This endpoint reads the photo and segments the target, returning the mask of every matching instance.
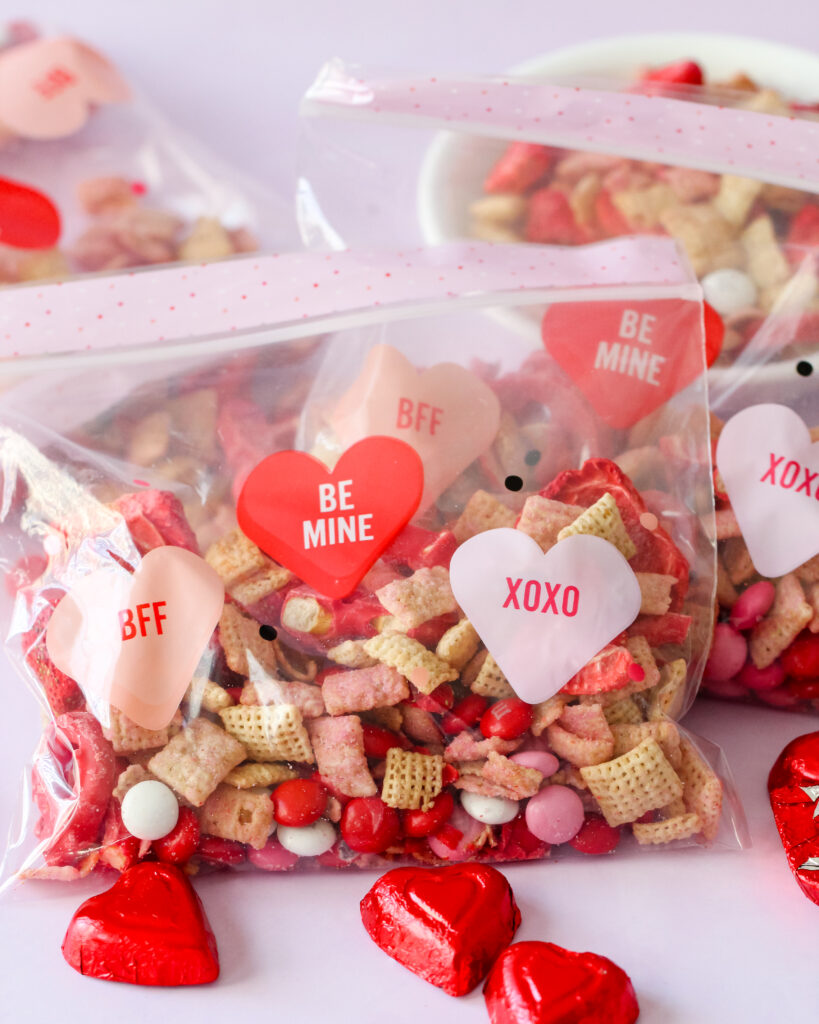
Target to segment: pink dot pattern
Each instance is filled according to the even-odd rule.
[[[361,71],[335,60],[325,65],[301,106],[303,115],[336,116],[355,111],[355,116],[410,117],[417,123],[485,135],[536,142],[569,149],[591,150],[652,161],[747,176],[819,193],[819,122],[810,120],[705,104],[666,97],[505,79],[427,77],[388,79],[364,76]]]
[[[579,248],[499,246],[483,243],[459,243],[425,250],[308,252],[263,255],[204,264],[168,266],[154,270],[75,279],[34,288],[6,289],[0,308],[0,357],[4,359],[101,351],[209,337],[302,323],[306,335],[317,318],[417,303],[450,302],[466,297],[533,290],[654,286],[695,286],[695,280],[674,242],[664,237],[622,239]]]

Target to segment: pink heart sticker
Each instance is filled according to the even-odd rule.
[[[58,604],[49,622],[46,639],[49,655],[57,667],[78,682],[92,707],[112,704],[144,729],[163,729],[172,719],[220,617],[225,597],[221,579],[202,558],[184,549],[167,545],[148,552],[132,575],[115,562],[84,577]]]
[[[755,568],[762,575],[773,578],[789,573],[819,553],[819,443],[812,443],[809,429],[797,413],[787,407],[775,404],[760,404],[743,409],[724,425],[717,447],[717,465]]]
[[[344,449],[370,435],[389,436],[403,441],[414,447],[424,465],[424,491],[419,508],[423,512],[477,458],[490,446],[498,431],[500,420],[500,403],[492,390],[476,375],[454,363],[440,363],[420,372],[396,349],[387,345],[377,345],[370,350],[361,373],[330,414],[330,421]]]
[[[39,139],[58,138],[72,134],[84,125],[93,106],[105,103],[124,102],[130,98],[130,90],[115,68],[98,52],[76,40],[66,37],[39,40],[13,47],[0,54],[0,123],[7,132],[25,138]]]
[[[641,596],[638,580],[625,558],[613,545],[599,537],[587,535],[569,536],[544,554],[537,542],[521,531],[505,528],[485,531],[464,542],[453,557],[449,574],[454,595],[520,699],[532,703],[543,701],[557,693],[590,659],[633,622],[640,610]]]

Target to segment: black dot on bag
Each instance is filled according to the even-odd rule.
[[[269,625],[265,624],[260,626],[259,630],[259,634],[262,639],[269,641],[274,641],[277,637],[277,630]]]
[[[504,482],[506,489],[516,492],[521,490],[523,487],[523,481],[521,477],[516,475],[511,475],[506,477]]]
[[[812,363],[806,360],[800,360],[796,365],[796,371],[800,376],[807,377],[813,373],[813,367]]]
[[[524,458],[525,465],[532,467],[538,464],[542,456],[540,451],[533,449],[527,452]]]

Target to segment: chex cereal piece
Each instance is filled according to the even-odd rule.
[[[712,270],[728,266],[740,265],[742,261],[742,250],[735,238],[735,229],[710,202],[703,202],[669,207],[661,212],[659,219],[663,228],[682,244],[695,273],[700,277]]]
[[[558,694],[534,706],[533,718],[530,730],[534,736],[540,736],[548,726],[559,719],[562,714],[568,698]]]
[[[364,646],[365,652],[379,661],[396,669],[407,678],[424,694],[429,694],[442,683],[455,680],[458,676],[458,671],[427,649],[418,641],[402,634],[381,634],[366,641]]]
[[[170,740],[167,745],[150,759],[147,768],[156,778],[165,783],[196,807],[200,807],[230,770],[247,758],[245,747],[233,736],[206,718],[196,718]],[[232,708],[222,711],[223,715],[239,709]]]
[[[578,704],[565,707],[559,719],[547,728],[549,746],[554,754],[570,763],[579,767],[598,764],[609,760],[614,752],[614,737],[600,704]]]
[[[438,643],[435,654],[441,659],[459,671],[475,656],[480,645],[480,639],[473,625],[468,619],[464,618],[445,632]]]
[[[643,669],[644,675],[643,680],[634,680],[631,685],[637,688],[630,691],[634,693],[649,689],[660,681],[660,672],[650,646],[648,642],[644,636],[630,636],[626,641],[625,646],[638,666]],[[624,696],[631,694],[626,694],[621,690]]]
[[[505,676],[490,653],[484,650],[478,653],[469,663],[462,672],[461,682],[475,693],[490,698],[501,698],[514,697],[515,693]]]
[[[514,527],[516,518],[515,512],[484,490],[477,490],[472,495],[464,508],[462,513],[452,529],[459,544],[477,534],[490,529],[505,527]]]
[[[398,732],[402,729],[403,721],[403,716],[402,709],[395,707],[384,707],[373,709],[365,714],[366,719],[392,731]]]
[[[383,664],[378,664],[371,668],[334,672],[325,676],[321,689],[327,713],[334,716],[350,712],[365,711],[384,706],[392,706],[409,698],[410,692],[406,679],[395,669]]]
[[[203,805],[199,815],[200,826],[203,833],[248,844],[256,850],[264,847],[274,824],[274,808],[269,789],[259,788],[240,790],[230,785],[220,784]]]
[[[474,739],[467,731],[459,733],[449,744],[444,751],[444,760],[450,763],[462,761],[476,761],[485,759],[493,751],[503,754],[513,753],[522,744],[522,739],[504,740],[496,736],[480,740]]]
[[[512,791],[505,786],[490,781],[481,774],[482,764],[478,763],[465,762],[457,765],[459,776],[453,784],[455,788],[461,791],[489,797],[498,797],[512,800],[517,799]]]
[[[441,739],[441,731],[439,725],[431,713],[421,708],[410,705],[402,705],[402,729],[405,734],[417,742],[424,745],[426,749],[430,750],[432,746],[437,746]]]
[[[738,228],[744,224],[753,205],[762,190],[763,185],[761,181],[729,174],[721,175],[719,191],[714,200],[714,205],[721,215],[730,223]]]
[[[159,410],[147,415],[132,426],[128,444],[128,461],[138,466],[151,466],[167,454],[170,444],[171,417],[167,411]]]
[[[654,721],[635,724],[623,724],[610,726],[614,739],[614,756],[618,757],[639,745],[645,738],[650,737],[656,740],[672,767],[677,771],[681,763],[680,742],[680,735],[675,723],[668,721]]]
[[[377,787],[370,773],[364,748],[363,731],[360,719],[352,714],[335,718],[326,717],[313,720],[308,726],[319,772],[336,791],[351,797],[376,795]]]
[[[676,577],[664,574],[648,573],[635,573],[640,587],[641,595],[641,601],[640,614],[653,614],[660,615],[664,614],[669,610],[672,596],[671,592],[672,588],[677,582]]]
[[[442,789],[443,758],[407,751],[394,747],[387,752],[386,767],[382,789],[381,798],[386,805],[396,808],[428,810]]]
[[[684,800],[681,798],[677,798],[665,807],[660,809],[658,813],[662,819],[667,819],[683,815],[687,812]]]
[[[741,529],[732,508],[724,508],[713,511],[713,532],[717,542],[741,536]],[[711,516],[702,516],[703,530],[711,537]]]
[[[683,799],[687,810],[698,815],[701,821],[701,828],[704,839],[709,842],[714,840],[718,833],[722,807],[723,787],[721,780],[686,737],[680,737],[681,764],[678,772],[683,784]]]
[[[321,636],[328,634],[333,627],[333,616],[315,597],[302,595],[292,592],[286,597],[281,614],[281,624],[293,632]]]
[[[794,570],[797,577],[804,583],[814,583],[819,581],[819,555],[815,555],[810,559]]]
[[[271,564],[251,578],[240,582],[232,586],[228,592],[232,598],[241,604],[247,606],[251,606],[283,588],[293,577],[289,570],[271,561]]]
[[[724,608],[732,608],[738,599],[739,594],[731,580],[720,553],[717,560],[717,579],[716,596],[719,605]]]
[[[808,628],[811,633],[819,633],[819,583],[811,583],[806,585],[805,589],[806,593],[806,599],[812,608],[814,613],[812,619],[808,624]]]
[[[627,189],[615,192],[611,196],[612,202],[635,232],[650,231],[657,227],[661,215],[666,209],[679,207],[679,201],[675,191],[667,184],[659,182],[645,188]]]
[[[130,764],[118,777],[117,782],[112,794],[113,797],[121,802],[127,792],[140,782],[152,780],[154,777],[144,766],[137,764]]]
[[[274,645],[261,637],[259,630],[259,623],[243,614],[233,605],[225,604],[219,624],[219,639],[224,650],[228,666],[239,675],[249,676],[252,668],[257,675],[259,669],[270,675],[276,675],[277,661]]]
[[[557,543],[559,532],[577,519],[586,510],[581,506],[569,505],[553,499],[545,498],[539,495],[531,495],[526,500],[517,523],[516,528],[533,538],[541,547],[545,553]]]
[[[481,771],[482,776],[491,783],[505,787],[507,791],[514,795],[509,798],[519,800],[529,798],[537,793],[543,780],[543,774],[537,769],[521,765],[494,751],[490,751]]]
[[[643,713],[635,701],[630,696],[619,700],[604,708],[604,714],[610,726],[618,724],[637,724],[643,721]]]
[[[345,667],[356,669],[370,667],[376,664],[376,660],[365,652],[363,639],[352,639],[341,642],[327,651],[327,657],[336,663]]]
[[[215,713],[235,703],[230,694],[223,688],[206,677],[194,677],[184,696],[183,700],[189,705],[189,717],[197,717],[202,709],[211,713]]]
[[[250,789],[256,787],[272,786],[291,779],[298,777],[298,773],[286,764],[278,763],[253,763],[249,762],[232,769],[225,777],[223,782],[238,789]]]
[[[443,566],[417,569],[411,576],[396,580],[378,589],[375,594],[383,606],[400,621],[402,627],[408,630],[413,629],[430,619],[454,612],[458,606],[451,589],[448,570]]]
[[[268,557],[239,530],[235,529],[210,546],[205,555],[206,560],[221,578],[227,591],[233,586],[250,578],[265,568],[269,561]]]
[[[635,821],[647,812],[667,805],[683,794],[683,783],[668,761],[658,743],[653,738],[646,738],[642,743],[624,755],[603,763],[580,768],[580,773],[598,803],[607,823],[613,827]]]
[[[638,550],[628,534],[615,501],[611,494],[606,492],[600,499],[587,509],[569,525],[559,531],[558,541],[574,535],[585,534],[601,537],[611,543],[628,559],[634,556]]]
[[[642,824],[635,822],[632,827],[633,833],[639,845],[655,845],[668,843],[677,840],[690,838],[702,831],[702,824],[698,815],[694,813],[689,813],[654,822]]]
[[[294,705],[279,705],[257,706],[238,705],[222,710],[220,715],[227,731],[244,745],[249,759],[261,762],[268,762],[280,760],[308,763],[313,763],[314,758],[308,735],[303,724],[301,712]]]
[[[526,212],[528,203],[524,196],[511,193],[498,193],[483,196],[471,203],[469,207],[470,216],[477,221],[508,227],[513,225],[522,219]]]
[[[326,713],[322,689],[318,686],[300,682],[280,680],[267,677],[256,681],[248,681],[243,688],[240,699],[240,704],[251,705],[264,705],[277,704],[292,705],[298,708],[303,718],[316,718]]]
[[[791,277],[791,267],[776,237],[776,230],[770,216],[764,214],[754,219],[742,233],[741,240],[745,248],[747,272],[760,289],[767,289],[783,283]]]
[[[588,791],[589,788],[587,783],[581,774],[581,769],[571,765],[567,765],[549,777],[548,782],[551,785],[561,785],[570,786],[581,791]]]
[[[137,751],[155,749],[165,746],[169,740],[169,732],[168,727],[158,730],[150,730],[138,725],[115,707],[110,706],[110,714],[109,725],[103,728],[103,736],[111,743],[116,754],[125,754]]]
[[[794,573],[789,573],[781,578],[776,584],[776,595],[772,606],[767,616],[753,628],[750,639],[749,650],[751,659],[756,667],[761,669],[770,666],[809,623],[813,617],[813,609],[807,601],[801,584]]]
[[[650,720],[662,719],[666,717],[676,719],[681,715],[684,703],[687,677],[687,662],[683,659],[678,659],[666,664],[660,670],[660,681],[652,692],[649,699],[648,716]]]
[[[755,568],[749,552],[743,538],[730,538],[722,545],[722,560],[730,582],[736,586],[745,582],[755,575]]]

